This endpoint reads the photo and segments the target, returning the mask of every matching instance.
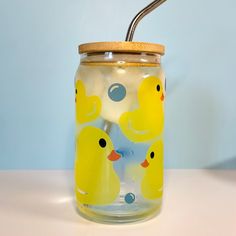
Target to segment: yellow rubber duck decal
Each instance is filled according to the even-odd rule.
[[[129,139],[134,142],[143,142],[152,139],[161,134],[163,129],[164,123],[164,113],[163,106],[164,96],[162,83],[160,79],[154,76],[151,76],[144,79],[141,84],[138,90],[138,96],[139,108],[133,111],[126,112],[122,114],[119,120],[119,124],[124,135]]]
[[[120,155],[114,151],[114,147],[110,138],[104,131],[96,127],[86,126],[80,133],[76,141],[76,149],[75,172],[75,178],[76,188],[75,190],[77,201],[83,204],[100,205],[104,205],[112,203],[116,199],[119,194],[120,188],[120,183],[119,178],[115,172],[113,168],[112,161],[117,161],[120,157]]]
[[[151,145],[147,152],[146,159],[141,164],[141,166],[145,168],[145,173],[141,183],[141,192],[144,198],[151,199],[156,199],[162,197],[162,195],[163,189],[162,191],[163,183],[163,142],[160,140]]]
[[[80,80],[79,79],[76,83],[75,94],[76,114],[76,119],[77,123],[83,123],[92,121],[96,119],[100,114],[102,105],[101,102],[100,98],[97,96],[87,96],[85,87],[82,81]]]

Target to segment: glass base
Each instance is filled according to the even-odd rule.
[[[161,201],[162,203],[161,199],[159,202],[155,201],[155,205],[152,201],[152,203],[137,203],[125,205],[123,203],[119,203],[108,206],[90,206],[92,205],[81,204],[77,203],[77,209],[79,214],[83,217],[89,220],[100,223],[109,224],[120,224],[144,221],[148,220],[159,214],[161,210]]]

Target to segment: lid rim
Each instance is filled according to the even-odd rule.
[[[134,52],[143,53],[141,52],[150,53],[156,53],[162,55],[166,54],[165,53],[165,47],[164,45],[146,42],[137,42],[117,41],[112,41],[108,42],[95,42],[87,43],[79,45],[78,50],[79,54],[87,53],[100,52]]]

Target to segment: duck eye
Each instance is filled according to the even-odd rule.
[[[151,152],[150,155],[150,156],[153,160],[154,156],[154,152]]]
[[[101,138],[99,141],[99,145],[103,148],[106,146],[106,142],[105,139]]]
[[[156,89],[159,93],[160,89],[160,85],[158,84],[156,88]]]
[[[77,94],[77,89],[75,89],[75,94]]]

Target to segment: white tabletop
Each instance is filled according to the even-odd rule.
[[[115,236],[141,236],[145,235],[150,236],[204,236],[208,235],[221,236],[236,236],[236,171],[191,170],[166,170],[166,174],[164,201],[163,209],[160,215],[149,221],[142,223],[123,225],[106,225],[94,223],[81,218],[77,213],[74,207],[73,194],[73,175],[71,171],[0,171],[0,235],[5,236],[21,235],[28,236],[64,235],[89,236],[91,235],[102,236],[110,235]]]

